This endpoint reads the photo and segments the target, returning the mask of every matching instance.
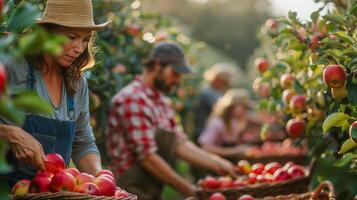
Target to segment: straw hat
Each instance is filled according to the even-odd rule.
[[[96,25],[93,19],[93,9],[91,0],[47,0],[46,9],[45,7],[44,13],[42,17],[38,22],[40,24],[47,23],[51,23],[60,25],[68,27],[85,28],[96,30],[104,28],[110,23],[108,22]]]

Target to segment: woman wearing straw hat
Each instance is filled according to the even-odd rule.
[[[37,170],[44,169],[44,154],[55,152],[61,154],[67,165],[72,159],[80,171],[94,174],[101,169],[100,155],[95,143],[95,139],[90,124],[90,116],[88,106],[88,86],[86,80],[82,75],[82,70],[93,66],[95,62],[93,55],[93,32],[103,28],[109,23],[94,25],[91,0],[48,0],[42,18],[37,22],[50,32],[66,36],[70,39],[63,45],[63,52],[56,56],[46,54],[7,63],[10,91],[22,90],[26,89],[35,91],[52,105],[54,113],[50,115],[38,115],[27,113],[25,122],[22,127],[12,126],[3,119],[0,128],[0,137],[8,141],[11,147],[7,157],[9,162],[13,167],[11,174],[0,176],[11,182],[32,177]]]

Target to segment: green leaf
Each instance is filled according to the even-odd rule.
[[[342,24],[346,24],[342,16],[334,15],[330,14],[328,15],[324,15],[323,18],[333,23]]]
[[[11,101],[7,99],[0,99],[0,116],[18,125],[22,125],[23,122],[25,118],[25,113],[17,109]]]
[[[293,21],[297,20],[297,12],[289,11],[288,14],[288,18]]]
[[[357,4],[354,4],[347,13],[347,15],[352,16],[350,15],[354,15],[357,16]]]
[[[337,153],[342,154],[343,154],[356,147],[357,147],[357,143],[356,143],[351,139],[350,138],[345,141],[343,143],[339,152]]]
[[[340,50],[336,49],[329,49],[325,51],[325,53],[331,56],[338,62],[339,62],[340,57],[342,53]]]
[[[26,35],[21,38],[19,42],[19,46],[21,50],[22,53],[26,55],[35,55],[41,52],[43,43],[46,41],[46,37],[44,37],[41,33],[37,32],[33,32],[33,33]]]
[[[357,127],[356,126],[352,126],[351,124],[351,128],[349,133],[350,135],[350,139],[357,141]]]
[[[353,77],[352,76],[348,78],[347,82],[348,98],[348,102],[349,100],[352,104],[357,105],[357,94],[356,90],[357,86],[357,83],[354,83],[352,80]]]
[[[26,111],[30,112],[41,113],[45,113],[50,114],[54,112],[48,102],[44,100],[35,92],[30,91],[26,91],[19,94],[18,95],[13,101],[15,106]]]
[[[305,93],[306,92],[304,87],[301,85],[299,81],[295,80],[293,85],[296,92],[297,91],[299,93]]]
[[[342,31],[340,31],[335,33],[332,35],[336,35],[337,37],[351,45],[351,46],[355,44],[355,42],[353,38],[349,36],[344,32]]]
[[[319,16],[319,11],[314,11],[316,12],[311,13],[310,17],[314,23],[315,22],[318,20]]]
[[[352,160],[357,158],[357,154],[349,153],[348,153],[344,155],[343,158],[337,161],[336,160],[335,166],[341,167],[346,165],[352,161]]]
[[[24,3],[13,12],[9,20],[9,23],[7,27],[8,31],[12,32],[13,31],[18,32],[22,32],[24,28],[30,27],[41,14],[37,6],[33,5],[29,3]]]
[[[344,123],[349,119],[350,119],[350,116],[345,114],[346,113],[336,112],[338,113],[333,113],[328,116],[324,121],[322,126],[323,130],[323,133],[326,133],[330,128],[335,127],[339,127],[343,126]]]
[[[11,171],[11,167],[7,164],[5,157],[6,159],[5,152],[6,154],[5,150],[7,149],[7,142],[4,141],[0,139],[0,174],[10,173],[9,172]]]

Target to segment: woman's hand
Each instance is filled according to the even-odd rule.
[[[36,168],[37,169],[44,170],[44,160],[45,158],[44,151],[40,142],[39,142],[31,135],[22,129],[18,127],[16,127],[12,126],[8,128],[8,140],[10,144],[12,150],[15,155],[17,160],[22,163],[29,165]]]

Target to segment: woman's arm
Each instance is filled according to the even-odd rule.
[[[95,139],[92,128],[90,124],[89,102],[88,89],[87,81],[83,77],[83,82],[82,89],[80,95],[82,96],[83,100],[82,106],[80,110],[80,114],[76,120],[75,132],[76,134],[73,142],[72,151],[72,159],[80,171],[88,173],[95,175],[95,173],[101,170],[101,163],[100,154],[98,149],[95,143]]]
[[[17,160],[23,163],[34,167],[43,171],[44,167],[44,161],[45,155],[41,144],[31,135],[25,131],[21,128],[15,126],[7,125],[0,125],[0,138],[10,143],[11,149],[15,155]]]

